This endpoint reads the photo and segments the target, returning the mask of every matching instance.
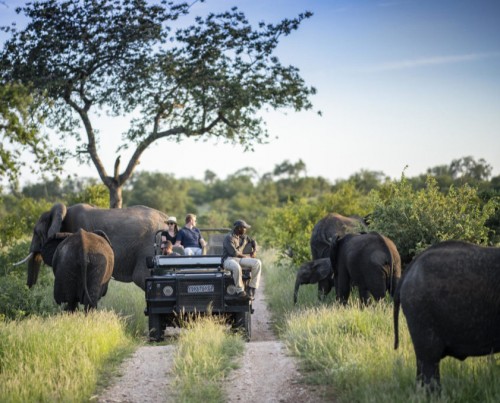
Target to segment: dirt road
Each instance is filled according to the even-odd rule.
[[[262,287],[257,294],[254,304],[255,311],[252,317],[252,339],[246,346],[245,352],[240,363],[241,367],[232,372],[224,384],[229,403],[263,402],[268,403],[278,402],[283,403],[299,402],[310,403],[323,401],[313,390],[300,383],[300,379],[295,360],[287,355],[285,348],[281,342],[277,340],[271,329],[271,317],[267,307]],[[100,396],[96,396],[93,400],[102,403],[145,403],[174,402],[165,391],[169,388],[170,368],[175,348],[174,344],[168,346],[145,346],[138,349],[131,358],[124,362],[120,371],[123,375]]]

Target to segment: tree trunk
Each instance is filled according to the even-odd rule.
[[[109,188],[110,202],[110,208],[122,208],[122,186],[117,184],[114,182],[110,183],[112,184],[107,184],[108,190]]]

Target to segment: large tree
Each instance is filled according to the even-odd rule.
[[[191,5],[172,1],[116,0],[46,0],[28,3],[17,11],[26,15],[30,21],[24,29],[6,28],[11,34],[0,56],[0,70],[4,80],[18,80],[32,84],[37,91],[44,91],[54,103],[45,105],[49,124],[64,136],[74,136],[79,144],[73,155],[83,162],[93,162],[101,179],[110,191],[110,207],[121,207],[123,185],[131,176],[143,153],[153,142],[165,137],[179,142],[186,137],[223,139],[251,150],[253,144],[266,141],[268,137],[265,123],[257,113],[263,108],[292,108],[297,111],[311,108],[310,95],[316,93],[314,88],[306,86],[296,67],[282,65],[274,53],[280,38],[297,29],[302,21],[312,15],[308,12],[275,24],[260,23],[257,28],[252,27],[242,12],[235,8],[223,13],[197,17],[192,25],[172,31],[171,25],[181,26],[180,19],[189,13]],[[107,133],[96,133],[92,113],[108,113],[118,117],[134,116],[117,150],[113,173],[108,175],[98,151],[99,141],[105,141]],[[136,147],[124,170],[120,172],[120,149]]]

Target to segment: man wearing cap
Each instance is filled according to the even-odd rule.
[[[223,251],[222,260],[224,269],[231,270],[236,287],[237,296],[243,298],[248,298],[253,299],[255,295],[255,290],[259,287],[262,264],[260,260],[255,258],[257,250],[257,246],[256,242],[246,235],[247,229],[252,227],[242,220],[237,220],[233,225],[233,230],[225,236],[223,243]],[[251,279],[249,285],[249,290],[248,294],[245,292],[242,278],[242,266],[247,267],[251,269]]]

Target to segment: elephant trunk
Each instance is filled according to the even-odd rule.
[[[293,299],[295,305],[297,303],[298,295],[298,291],[301,284],[301,282],[299,277],[298,275],[295,284],[294,293],[294,297]]]
[[[41,265],[42,261],[42,257],[41,253],[37,252],[33,252],[28,262],[28,271],[27,284],[30,289],[34,284],[36,284]]]

